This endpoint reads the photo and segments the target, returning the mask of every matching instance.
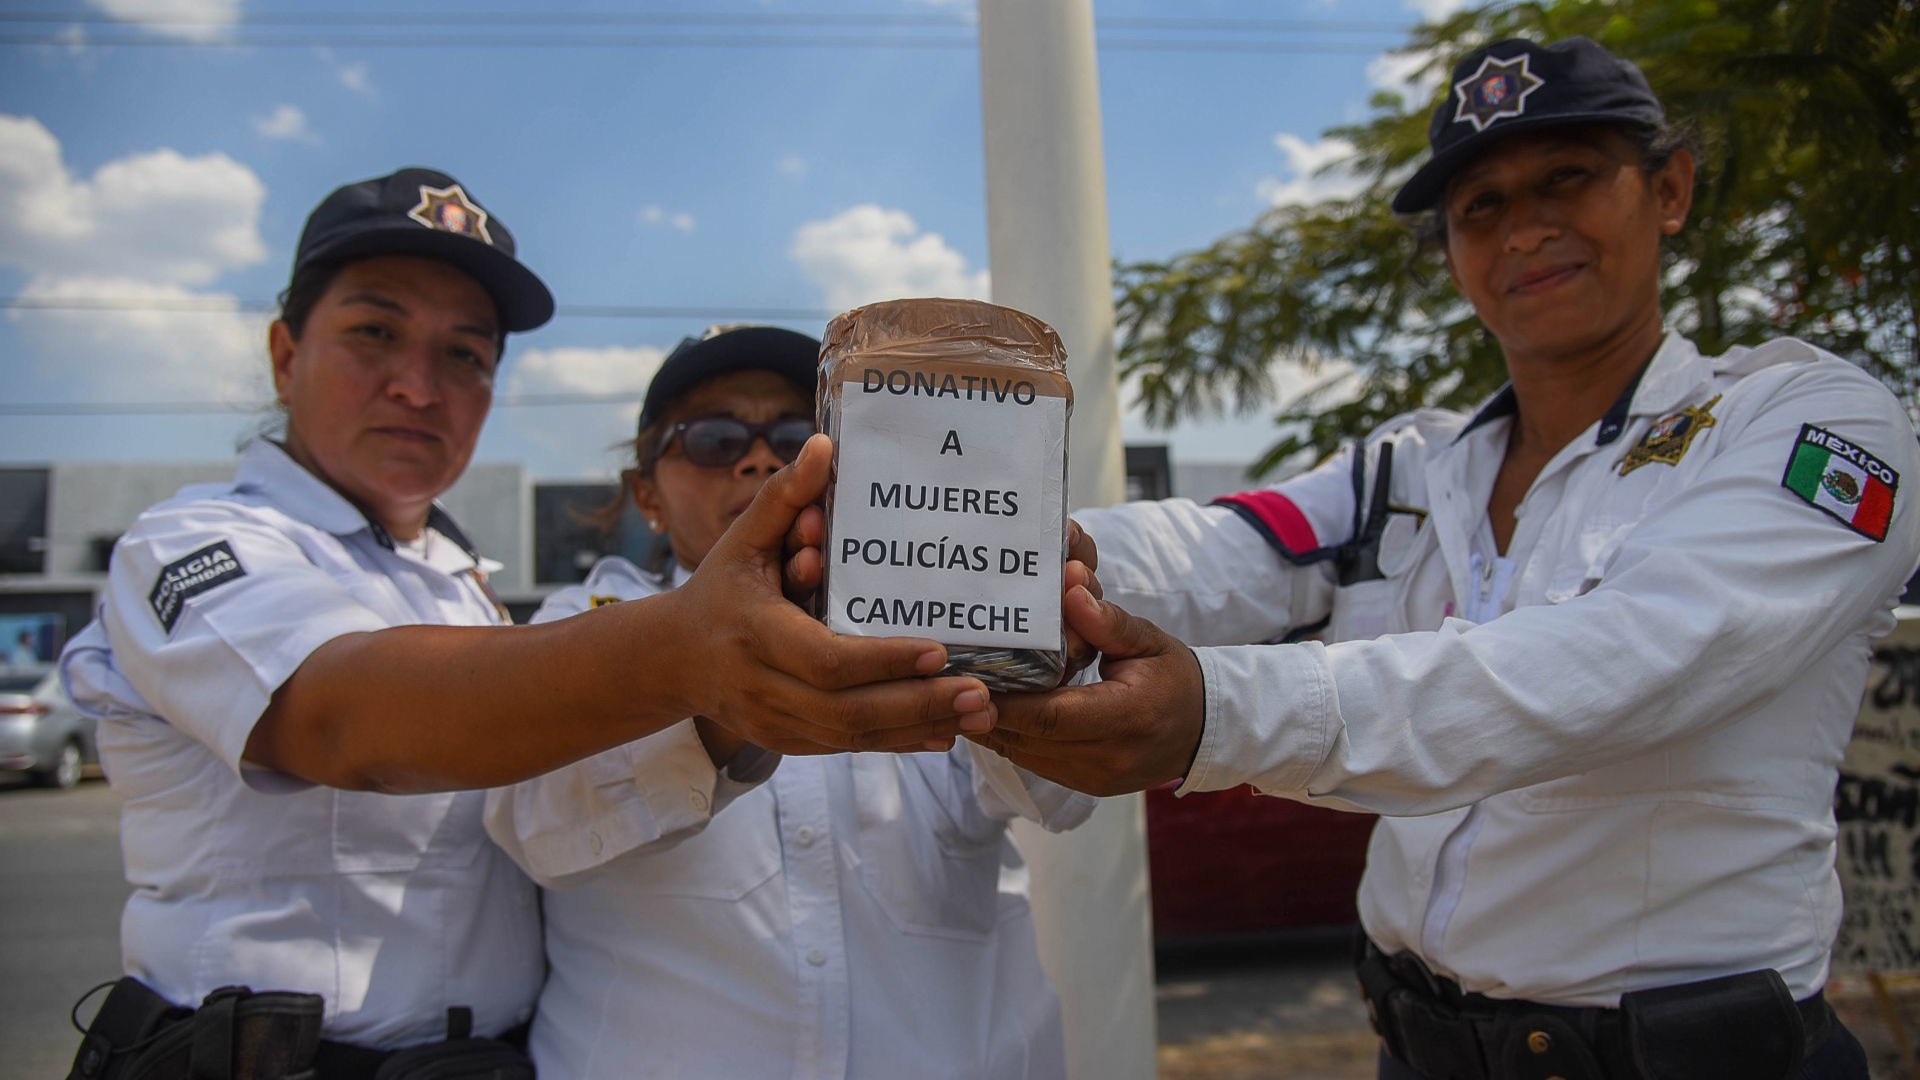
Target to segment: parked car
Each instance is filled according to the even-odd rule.
[[[64,693],[57,669],[48,664],[28,668],[12,667],[0,672],[0,771],[26,772],[37,785],[66,789],[76,786],[86,764],[98,761],[93,718],[83,716]]]
[[[1376,819],[1373,815],[1332,810],[1259,794],[1248,786],[1225,791],[1200,793],[1177,799],[1167,789],[1149,791],[1145,800],[1154,933],[1156,943],[1193,942],[1285,930],[1355,924],[1356,890],[1364,866],[1366,846]]]

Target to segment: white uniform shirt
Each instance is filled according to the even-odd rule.
[[[733,1080],[859,1077],[1046,1078],[1065,1075],[1058,1003],[1039,964],[1021,872],[1001,888],[1002,868],[1021,866],[1004,827],[1017,814],[1056,830],[1077,825],[1092,811],[1094,800],[1033,777],[964,741],[949,754],[855,754],[784,758],[752,750],[717,773],[691,721],[490,796],[488,819],[493,836],[542,884],[550,976],[540,1000],[531,1046],[543,1078],[724,1077]],[[585,584],[554,593],[533,621],[559,619],[600,603],[650,596],[669,586],[618,558],[598,563]]]
[[[245,448],[232,483],[193,487],[143,513],[115,548],[101,615],[69,644],[63,663],[75,702],[99,719],[100,756],[123,806],[121,833],[130,896],[120,931],[125,969],[173,1002],[192,1006],[224,984],[317,993],[325,998],[325,1038],[386,1049],[445,1037],[448,1007],[471,1006],[476,1033],[495,1034],[528,1018],[542,976],[535,891],[484,834],[482,792],[395,796],[318,787],[240,761],[250,733],[277,688],[321,645],[339,635],[411,624],[490,625],[503,621],[481,579],[483,568],[442,514],[435,513],[420,556],[396,549],[383,530],[266,439]]]
[[[1503,613],[1480,625],[1463,617],[1482,602],[1472,556],[1506,440],[1513,399],[1505,391],[1475,418],[1428,410],[1397,419],[1367,441],[1363,469],[1349,451],[1299,478],[1207,508],[1177,499],[1079,515],[1098,545],[1106,596],[1196,645],[1206,681],[1206,729],[1184,791],[1251,783],[1264,792],[1380,811],[1359,900],[1364,926],[1384,950],[1409,949],[1474,992],[1570,1005],[1614,1005],[1622,992],[1772,966],[1800,998],[1822,986],[1841,909],[1831,797],[1876,638],[1894,625],[1890,610],[1920,554],[1920,513],[1896,486],[1920,461],[1912,428],[1893,396],[1857,368],[1790,338],[1709,358],[1671,334],[1628,395],[1546,465],[1517,509]],[[1323,620],[1329,644],[1257,645]],[[1374,522],[1377,563],[1337,552]],[[1877,501],[1892,503],[1890,523],[1846,524]],[[1805,497],[1785,485],[1800,474],[1816,482]]]

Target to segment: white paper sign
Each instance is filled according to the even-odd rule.
[[[1038,395],[1032,383],[1016,375],[985,377],[864,369],[843,385],[833,519],[828,551],[827,626],[839,633],[869,636],[925,636],[946,644],[1051,650],[1061,649],[1059,597],[1063,569],[1065,398]]]

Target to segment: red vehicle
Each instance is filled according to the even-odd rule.
[[[1154,932],[1156,942],[1200,939],[1295,928],[1351,924],[1356,921],[1355,894],[1375,816],[1337,811],[1256,794],[1251,787],[1174,797],[1170,789],[1150,790],[1146,796],[1146,817]]]

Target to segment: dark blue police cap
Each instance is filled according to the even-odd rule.
[[[817,384],[820,341],[806,334],[773,326],[737,325],[710,327],[702,336],[683,339],[664,361],[648,387],[638,425],[642,431],[662,418],[672,402],[701,382],[738,371],[767,370],[785,377],[812,396]]]
[[[1449,179],[1462,165],[1497,141],[1518,132],[1579,123],[1610,122],[1657,128],[1665,123],[1664,111],[1640,70],[1631,62],[1619,59],[1587,37],[1573,37],[1549,46],[1521,39],[1502,40],[1472,52],[1454,67],[1448,95],[1432,116],[1429,128],[1430,157],[1401,188],[1391,203],[1394,212],[1410,215],[1436,206]]]
[[[483,207],[451,176],[431,169],[409,167],[389,175],[342,186],[325,198],[307,219],[295,253],[294,275],[311,264],[388,255],[414,255],[444,260],[469,273],[491,294],[504,331],[532,330],[548,321],[554,312],[554,299],[544,283],[517,259],[514,239],[503,223]]]

